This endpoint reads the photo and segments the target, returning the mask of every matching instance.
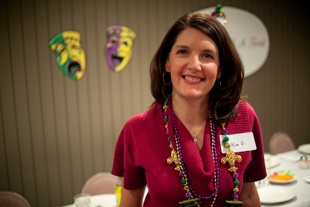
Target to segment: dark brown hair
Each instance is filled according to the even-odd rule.
[[[187,28],[193,28],[202,32],[208,36],[214,41],[218,48],[220,63],[219,69],[222,73],[220,79],[216,81],[210,92],[209,98],[209,102],[212,103],[212,119],[218,124],[232,120],[236,114],[237,105],[240,99],[244,75],[244,71],[242,63],[238,53],[229,35],[223,25],[213,17],[206,14],[198,13],[190,13],[183,16],[176,21],[169,30],[163,40],[159,48],[155,54],[150,65],[151,85],[151,90],[152,94],[155,99],[155,103],[163,103],[167,96],[172,93],[172,84],[168,85],[164,84],[163,79],[163,75],[165,71],[165,64],[169,56],[171,49],[180,33]],[[166,83],[170,81],[165,79]]]

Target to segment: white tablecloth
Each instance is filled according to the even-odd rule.
[[[310,207],[310,183],[306,182],[303,178],[310,176],[310,168],[306,169],[299,169],[299,159],[302,154],[297,150],[292,151],[273,156],[271,157],[280,161],[279,165],[274,167],[273,170],[277,171],[280,170],[290,170],[294,173],[296,177],[296,181],[292,182],[293,183],[280,184],[268,183],[264,186],[258,186],[258,188],[261,192],[265,188],[272,186],[276,186],[284,189],[288,189],[292,190],[296,192],[296,197],[288,201],[280,203],[266,204],[262,203],[261,206],[266,207],[270,206],[275,207]],[[310,155],[307,155],[309,159]],[[292,159],[287,159],[289,157]]]
[[[272,168],[274,171],[281,170],[290,170],[294,173],[296,177],[295,181],[291,183],[281,184],[268,183],[262,186],[258,186],[259,191],[260,191],[271,186],[276,186],[284,189],[288,189],[292,190],[296,192],[296,197],[290,200],[281,203],[267,204],[262,203],[261,207],[310,207],[310,183],[306,182],[303,178],[310,176],[310,169],[300,169],[299,164],[296,158],[300,157],[302,154],[298,152],[298,149],[293,151],[287,152],[279,155],[273,156],[272,155],[272,159],[277,159],[277,161],[280,161],[280,164]],[[90,207],[116,207],[116,194],[105,194],[103,195],[99,195],[91,196],[91,202]],[[70,204],[63,207],[75,207],[75,204]],[[287,159],[287,157],[291,157],[293,159]],[[145,194],[147,194],[148,190],[147,188]],[[310,155],[307,155],[309,159]]]
[[[116,207],[116,195],[114,194],[104,194],[100,195],[97,195],[91,196],[91,203],[89,207]],[[62,206],[65,207],[77,207],[73,204],[69,204],[71,205]]]

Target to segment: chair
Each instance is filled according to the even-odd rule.
[[[115,192],[115,187],[118,182],[118,177],[113,175],[109,173],[104,172],[102,173],[98,173],[90,177],[85,183],[82,189],[81,193],[86,193],[90,195],[107,194],[114,194]]]
[[[271,154],[273,155],[289,151],[294,150],[296,149],[294,144],[292,140],[288,134],[284,132],[280,131],[276,132],[275,132],[272,136],[269,143],[269,149]]]
[[[24,197],[17,193],[9,191],[0,191],[0,206],[3,207],[31,207],[29,203]]]

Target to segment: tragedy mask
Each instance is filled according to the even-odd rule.
[[[65,31],[55,36],[49,43],[49,46],[55,55],[56,57],[57,63],[59,67],[64,74],[71,79],[75,80],[79,80],[84,75],[85,71],[85,67],[86,63],[84,50],[81,47],[80,33],[73,31]]]

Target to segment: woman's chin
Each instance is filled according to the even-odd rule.
[[[190,91],[192,92],[186,92],[182,94],[182,97],[186,99],[194,99],[205,98],[209,95],[207,94],[195,91]]]

